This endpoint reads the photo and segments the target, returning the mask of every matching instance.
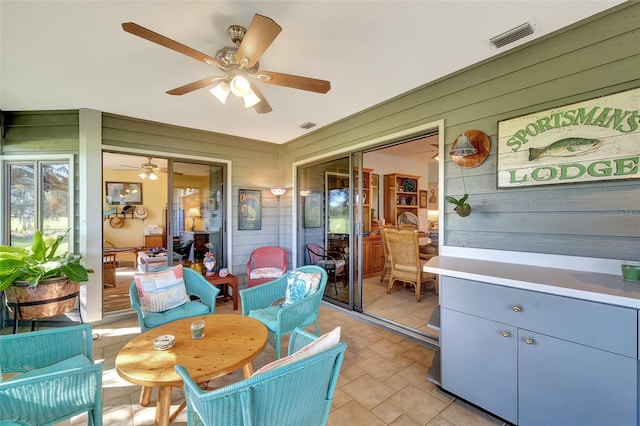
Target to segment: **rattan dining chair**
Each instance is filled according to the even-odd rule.
[[[421,285],[426,282],[433,281],[435,286],[435,291],[438,292],[438,276],[434,274],[423,271],[423,266],[427,261],[420,258],[418,235],[418,231],[414,231],[390,229],[383,229],[382,232],[386,241],[391,267],[391,274],[387,288],[387,293],[390,294],[395,282],[398,281],[412,284],[415,288],[416,299],[419,303],[421,299]]]

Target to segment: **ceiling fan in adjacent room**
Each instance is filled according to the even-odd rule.
[[[150,180],[154,181],[158,179],[157,173],[159,169],[157,164],[152,163],[152,158],[148,156],[148,162],[141,165],[142,171],[139,175],[140,178],[144,180],[148,177]]]
[[[283,28],[270,18],[256,14],[248,29],[238,25],[231,25],[227,31],[235,46],[224,47],[217,51],[214,57],[210,56],[132,22],[123,23],[122,26],[125,31],[210,65],[214,65],[227,75],[208,77],[168,91],[167,94],[182,95],[212,85],[210,92],[224,104],[230,92],[239,97],[243,98],[245,107],[253,107],[257,113],[269,113],[272,109],[253,80],[264,83],[325,94],[331,87],[329,81],[269,71],[260,70],[258,61]]]

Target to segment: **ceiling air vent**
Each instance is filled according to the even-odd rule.
[[[299,127],[305,129],[309,129],[316,126],[316,123],[308,122],[302,123],[304,124],[299,125]]]
[[[490,45],[496,48],[500,48],[532,34],[534,33],[534,26],[530,22],[526,22],[505,32],[489,39]]]

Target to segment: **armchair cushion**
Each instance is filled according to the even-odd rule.
[[[164,312],[150,312],[145,315],[144,321],[147,328],[153,328],[166,323],[188,317],[209,314],[210,310],[208,306],[196,301],[190,301],[175,308],[170,309]]]
[[[278,312],[280,308],[279,304],[274,306],[270,306],[266,308],[251,310],[248,316],[253,318],[263,323],[269,330],[274,331],[277,329],[277,322]]]
[[[287,288],[284,301],[279,306],[286,306],[296,302],[297,301],[316,292],[319,286],[321,276],[317,273],[308,273],[300,271],[289,271],[287,278]]]
[[[34,377],[42,375],[71,369],[88,367],[92,365],[92,361],[83,354],[80,354],[53,364],[45,367],[28,370],[26,372],[18,374],[8,379],[9,380],[19,378],[24,379],[22,378]]]
[[[341,327],[338,326],[330,332],[324,334],[309,344],[290,355],[286,357],[278,359],[262,367],[253,374],[253,376],[273,369],[285,365],[292,363],[296,361],[337,346],[340,341]]]
[[[180,306],[190,301],[189,297],[186,290],[183,278],[184,271],[182,264],[177,266],[159,271],[147,273],[134,273],[134,277],[143,312],[163,312]]]
[[[281,268],[275,267],[261,267],[263,268],[258,268],[250,271],[250,279],[276,278],[282,276],[284,272]]]

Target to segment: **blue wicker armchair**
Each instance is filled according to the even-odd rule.
[[[17,334],[0,336],[0,366],[4,380],[0,381],[0,424],[39,425],[52,425],[86,412],[88,413],[88,425],[102,426],[102,363],[94,363],[92,349],[92,327],[88,323],[75,326]],[[22,373],[15,376],[11,373]]]
[[[329,414],[335,389],[346,348],[346,343],[340,343],[334,347],[302,359],[297,360],[241,381],[210,392],[201,390],[193,381],[184,367],[177,365],[176,370],[183,379],[188,413],[187,424],[191,426],[200,425],[214,426],[219,425],[229,426],[234,425],[325,425]],[[313,335],[297,328],[291,335],[289,350],[290,355],[317,338]]]
[[[209,283],[200,273],[188,268],[183,268],[184,273],[183,278],[185,285],[187,294],[193,299],[194,297],[200,300],[193,300],[175,308],[162,312],[149,312],[145,313],[142,309],[140,300],[136,286],[135,281],[132,284],[129,292],[131,305],[137,314],[140,326],[141,333],[147,330],[178,319],[189,317],[214,313],[216,302],[216,297],[220,291],[218,287]]]
[[[269,342],[275,349],[277,357],[281,358],[281,337],[291,333],[297,327],[304,328],[313,323],[315,327],[315,332],[319,337],[318,317],[320,306],[327,282],[328,277],[326,272],[322,267],[309,265],[300,267],[295,270],[310,273],[319,273],[321,278],[318,290],[313,294],[286,306],[281,307],[273,306],[275,302],[285,297],[287,286],[287,274],[267,283],[258,286],[245,289],[239,291],[242,308],[242,314],[259,320],[264,323],[268,330]]]

